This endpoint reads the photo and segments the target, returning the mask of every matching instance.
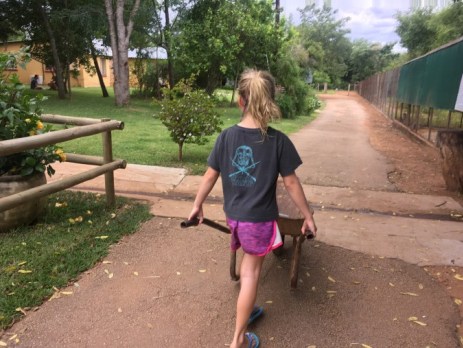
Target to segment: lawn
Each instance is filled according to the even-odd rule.
[[[148,220],[151,216],[147,205],[120,197],[117,198],[115,207],[107,208],[105,196],[79,192],[64,191],[48,197],[48,204],[45,212],[34,225],[18,228],[5,233],[0,233],[0,330],[9,326],[27,311],[39,305],[58,290],[77,278],[80,273],[92,267],[107,254],[110,246],[118,241],[122,236],[136,232],[142,222]]]
[[[202,174],[206,167],[206,160],[218,134],[209,137],[210,142],[202,146],[191,144],[185,144],[183,150],[183,162],[178,162],[178,146],[172,141],[166,128],[156,116],[160,109],[158,104],[149,99],[131,99],[130,106],[122,108],[114,106],[114,96],[110,88],[110,98],[102,98],[100,88],[73,88],[71,99],[59,100],[55,91],[45,90],[40,92],[49,98],[43,103],[44,113],[95,118],[109,118],[125,122],[125,130],[112,132],[114,157],[124,159],[131,163],[162,166],[186,168],[190,174]],[[74,140],[61,144],[65,152],[92,155],[102,155],[101,136],[92,136]],[[312,120],[313,116],[302,116],[292,120],[283,120],[272,125],[276,128],[288,133],[296,131]],[[222,107],[218,109],[223,122],[223,129],[239,122],[240,112],[237,107]],[[230,100],[232,91],[221,91],[219,99]],[[60,128],[56,125],[55,130]]]

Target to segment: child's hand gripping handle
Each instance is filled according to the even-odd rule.
[[[180,223],[182,224],[180,224],[182,228],[185,228],[193,226],[197,226],[199,224],[199,220],[198,218],[194,218],[190,220],[185,220]]]

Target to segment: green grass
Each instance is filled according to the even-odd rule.
[[[114,157],[126,160],[131,163],[172,167],[182,167],[187,169],[190,174],[202,174],[206,168],[206,159],[212,148],[218,134],[208,137],[209,143],[202,146],[191,144],[185,144],[183,150],[183,162],[178,162],[178,145],[172,141],[166,127],[155,116],[161,108],[151,100],[131,99],[130,106],[124,108],[116,107],[111,88],[109,98],[102,98],[100,88],[74,88],[70,100],[59,100],[55,91],[45,90],[40,92],[49,97],[43,104],[44,113],[95,118],[109,118],[125,122],[125,130],[112,132]],[[75,139],[74,140],[61,144],[65,152],[90,155],[102,155],[101,135]],[[294,120],[283,120],[273,125],[287,134],[296,131],[312,120],[313,116],[302,116]],[[227,107],[218,109],[222,119],[224,129],[240,121],[240,110],[236,107]],[[231,99],[231,91],[226,90],[217,92],[224,98]],[[59,129],[60,125],[53,128]]]
[[[105,196],[78,192],[63,191],[48,198],[48,205],[45,212],[36,224],[0,234],[0,328],[6,328],[22,316],[21,310],[38,306],[55,292],[55,288],[65,287],[82,272],[90,268],[108,253],[108,248],[124,235],[134,233],[141,223],[150,218],[149,209],[147,205],[123,198],[117,198],[115,207],[111,209],[106,206]],[[82,221],[73,223],[69,219],[79,220],[82,216]]]

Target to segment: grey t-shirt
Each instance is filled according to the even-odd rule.
[[[245,128],[235,125],[225,130],[220,134],[208,159],[208,165],[221,173],[224,198],[224,210],[228,218],[239,221],[254,222],[261,222],[275,220],[278,216],[278,209],[276,201],[276,185],[279,173],[283,177],[293,173],[302,162],[293,144],[287,136],[281,132],[270,127],[268,129],[267,136],[264,141],[260,130]]]

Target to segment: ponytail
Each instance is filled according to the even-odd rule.
[[[275,81],[272,75],[269,72],[251,69],[243,71],[238,86],[238,92],[245,104],[243,111],[249,113],[259,126],[262,134],[265,137],[267,133],[268,123],[281,117],[281,112],[275,101]]]

